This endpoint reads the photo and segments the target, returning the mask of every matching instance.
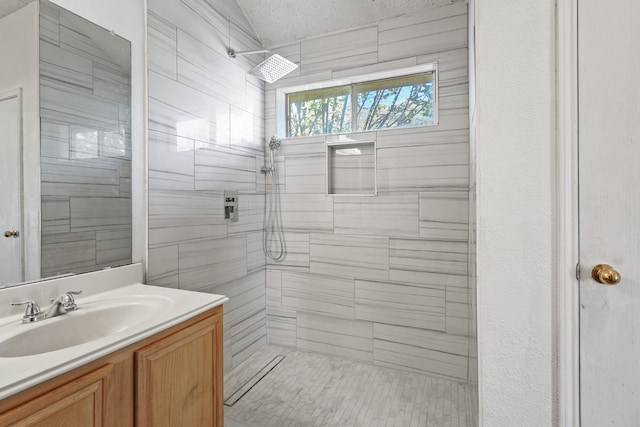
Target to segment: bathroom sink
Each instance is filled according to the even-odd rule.
[[[112,298],[94,301],[84,304],[79,300],[77,310],[60,316],[28,324],[14,324],[0,328],[0,357],[19,357],[36,355],[55,351],[83,344],[106,337],[119,334],[133,327],[153,319],[155,315],[167,310],[173,304],[171,299],[163,296],[131,296],[124,298]]]

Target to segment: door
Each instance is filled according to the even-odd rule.
[[[581,426],[640,426],[640,26],[640,2],[636,0],[620,0],[613,2],[598,0],[578,0],[579,163],[580,231],[580,402]],[[604,282],[616,282],[615,269],[621,278],[618,284],[600,284],[592,276],[592,268],[599,264],[608,264],[597,278]]]
[[[21,184],[21,104],[18,90],[10,93],[0,94],[0,146],[2,150],[0,154],[0,272],[0,286],[7,283],[23,282],[22,249],[22,239],[19,235],[21,228],[22,209]]]

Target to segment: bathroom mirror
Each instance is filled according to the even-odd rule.
[[[131,49],[128,41],[97,25],[46,0],[32,2],[21,0],[23,7],[15,11],[1,10],[5,15],[0,21],[0,54],[3,58],[0,68],[0,123],[4,149],[14,157],[2,173],[2,200],[12,200],[0,209],[0,287],[63,274],[81,273],[131,263]]]

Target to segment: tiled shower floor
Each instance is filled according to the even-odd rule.
[[[441,427],[468,427],[469,388],[467,384],[367,364],[337,357],[298,351],[276,346],[268,345],[225,376],[225,397],[229,396],[276,356],[281,355],[286,358],[270,372],[232,407],[225,406],[226,426],[285,427],[373,427],[377,426],[394,427],[426,426]]]

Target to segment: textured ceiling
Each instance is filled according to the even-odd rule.
[[[265,47],[272,47],[307,38],[374,23],[384,19],[414,13],[427,9],[467,0],[265,0],[236,0]],[[0,0],[0,18],[12,13],[34,0]],[[214,4],[216,0],[206,0]]]
[[[431,8],[456,3],[462,0],[266,0],[237,0],[260,39],[265,47],[272,47],[307,38],[374,23],[384,19],[413,13]]]
[[[30,3],[35,0],[0,0],[0,18],[1,18],[10,14]]]

